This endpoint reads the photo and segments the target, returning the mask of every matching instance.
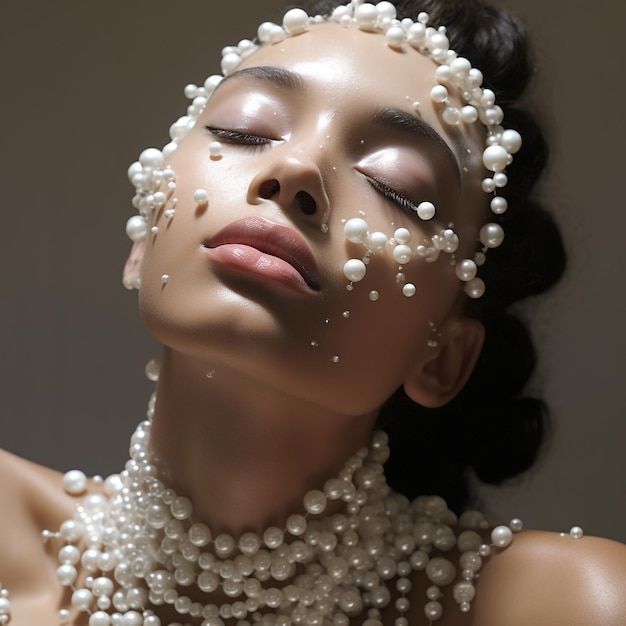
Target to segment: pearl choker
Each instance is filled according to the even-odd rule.
[[[389,454],[386,434],[375,432],[370,446],[349,459],[337,477],[304,495],[302,511],[289,516],[284,528],[270,527],[261,535],[247,531],[237,539],[224,532],[215,536],[205,524],[194,520],[192,502],[161,483],[149,454],[150,421],[141,422],[131,439],[130,458],[122,472],[103,481],[101,494],[88,495],[77,508],[74,518],[64,522],[57,533],[44,531],[44,539],[62,539],[56,578],[72,591],[71,606],[60,611],[60,625],[69,623],[72,611],[89,614],[89,626],[162,626],[157,607],[170,604],[182,620],[168,625],[222,626],[226,624],[288,626],[292,624],[348,626],[351,618],[367,614],[366,626],[382,626],[381,610],[393,604],[397,613],[393,626],[408,626],[409,597],[415,572],[423,572],[431,583],[423,610],[430,623],[442,617],[442,588],[453,584],[451,592],[462,611],[468,611],[476,590],[473,583],[492,547],[505,548],[522,525],[519,519],[491,531],[491,545],[486,545],[477,530],[485,530],[488,524],[479,512],[466,512],[458,519],[438,496],[419,497],[412,502],[388,488],[382,467]],[[68,492],[78,496],[88,486],[85,475],[75,470],[65,475],[64,486]],[[322,516],[329,501],[342,500],[342,512]],[[461,553],[457,568],[440,554],[455,548]],[[456,537],[451,526],[463,529]]]

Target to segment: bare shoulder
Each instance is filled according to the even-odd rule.
[[[524,626],[530,624],[537,626],[626,626],[626,545],[611,540],[594,537],[573,538],[568,535],[534,531],[526,531],[516,536],[512,545],[498,554],[493,555],[485,566],[478,583],[473,624],[483,626]]]
[[[33,584],[33,564],[41,565],[45,555],[41,538],[41,531],[46,528],[53,528],[71,509],[72,501],[62,490],[62,475],[55,471],[33,463],[0,449],[0,502],[2,502],[0,520],[0,579],[5,586],[19,587],[23,581],[30,580]]]

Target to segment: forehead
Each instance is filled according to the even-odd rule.
[[[314,24],[307,32],[294,37],[290,37],[279,43],[262,46],[242,63],[239,69],[259,65],[273,65],[288,68],[304,77],[308,84],[321,86],[330,96],[344,90],[350,90],[355,97],[355,105],[362,99],[381,101],[383,97],[401,101],[393,103],[396,107],[401,103],[406,110],[413,110],[412,105],[419,95],[420,106],[432,112],[432,104],[428,95],[435,82],[434,74],[436,67],[432,61],[409,47],[401,51],[393,50],[386,45],[384,37],[377,33],[365,32],[355,28],[347,28],[335,23]]]

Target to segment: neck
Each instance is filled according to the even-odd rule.
[[[337,475],[348,458],[369,441],[376,415],[347,416],[286,394],[221,365],[212,378],[207,378],[206,368],[200,363],[166,348],[163,355],[151,438],[153,451],[179,494],[188,496],[194,503],[195,517],[209,525],[214,532],[227,532],[237,535],[249,530],[259,532],[271,525],[284,526],[285,519],[294,512],[302,512],[302,498],[308,490],[322,487],[326,480]]]

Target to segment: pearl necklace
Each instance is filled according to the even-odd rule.
[[[412,502],[388,488],[382,466],[390,454],[385,433],[375,432],[370,446],[351,457],[337,477],[327,481],[321,490],[313,489],[303,496],[303,512],[289,516],[284,528],[270,527],[261,535],[247,531],[237,540],[225,532],[214,536],[205,524],[193,521],[193,503],[162,484],[149,453],[150,420],[140,423],[131,439],[130,458],[122,472],[103,481],[103,493],[86,496],[73,518],[62,523],[58,532],[44,531],[44,539],[60,538],[64,544],[59,551],[58,582],[72,590],[71,609],[89,614],[89,626],[162,626],[155,607],[171,605],[186,625],[221,626],[228,622],[243,626],[288,626],[292,624],[348,626],[351,618],[366,614],[365,626],[382,626],[381,611],[393,602],[398,613],[393,626],[407,626],[412,573],[423,571],[431,583],[423,611],[431,624],[442,616],[442,588],[455,582],[451,593],[462,611],[468,611],[475,592],[473,581],[493,546],[506,547],[522,526],[519,519],[491,531],[492,545],[486,545],[477,530],[488,528],[483,515],[473,511],[457,517],[438,496],[419,497]],[[64,475],[65,490],[76,496],[86,491],[87,479],[83,473],[75,470]],[[217,591],[226,601],[194,602],[188,589],[208,595]],[[459,570],[447,559],[433,553],[434,549],[444,552],[456,548],[460,551]],[[343,512],[322,516],[329,500],[342,500]],[[60,611],[60,624],[68,624],[71,616],[70,608]],[[452,530],[453,524],[463,529],[457,538]],[[398,592],[393,601],[391,588]],[[168,626],[183,626],[177,621]]]

